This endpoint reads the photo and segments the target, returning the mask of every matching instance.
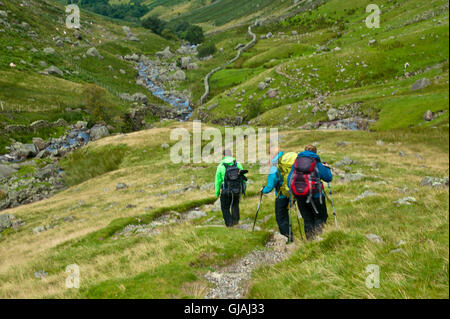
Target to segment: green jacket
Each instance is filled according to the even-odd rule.
[[[225,165],[232,166],[236,158],[230,157],[224,157],[221,162],[218,166],[216,171],[215,182],[215,192],[216,196],[220,196],[220,190],[223,184],[226,170]],[[242,164],[238,163],[237,162],[237,167],[238,169],[243,170]]]

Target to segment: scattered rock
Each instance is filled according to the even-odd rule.
[[[375,234],[366,234],[366,238],[373,242],[378,243],[384,243],[383,239],[379,236]]]
[[[4,214],[0,215],[0,233],[4,230],[10,228],[12,225],[12,219],[10,214]]]
[[[448,177],[444,178],[439,178],[437,177],[425,176],[420,183],[421,186],[438,187],[444,187],[449,186],[449,179]]]
[[[126,189],[129,187],[124,183],[118,183],[116,186],[116,190],[121,190]]]
[[[427,110],[424,115],[423,117],[425,121],[430,121],[434,119],[434,113],[429,110]]]
[[[108,128],[105,125],[97,124],[90,129],[90,136],[93,141],[101,138],[106,137],[110,135]]]
[[[267,92],[267,96],[270,98],[274,98],[279,95],[279,92],[275,89],[271,89]]]
[[[44,47],[43,53],[47,55],[51,55],[56,54],[56,52],[53,48],[49,47],[45,48]]]
[[[432,84],[430,80],[426,78],[421,78],[423,79],[420,79],[415,82],[414,83],[411,88],[411,91],[414,91],[423,89]]]
[[[403,198],[393,202],[393,203],[399,205],[397,206],[404,205],[411,205],[411,203],[415,203],[417,200],[413,197],[407,197]]]
[[[44,72],[50,75],[57,75],[61,77],[63,77],[63,73],[60,69],[55,66],[52,66],[44,70]]]
[[[90,48],[86,51],[86,55],[93,57],[96,57],[100,59],[103,59],[103,57],[95,47],[92,47]]]
[[[35,278],[40,279],[42,279],[48,276],[48,273],[42,270],[40,270],[34,273]]]
[[[366,190],[366,191],[362,193],[362,194],[358,196],[354,199],[351,201],[353,202],[361,200],[366,198],[369,197],[377,196],[378,194],[373,192],[369,190]]]

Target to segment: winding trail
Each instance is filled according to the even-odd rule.
[[[257,36],[252,31],[252,27],[251,24],[248,28],[248,33],[252,38],[252,40],[243,47],[239,49],[237,55],[232,59],[228,61],[224,64],[214,69],[207,74],[204,80],[205,92],[201,98],[199,104],[202,105],[204,104],[208,97],[210,92],[210,88],[209,81],[212,75],[221,70],[225,68],[229,65],[233,63],[238,59],[240,58],[243,52],[251,47],[255,44],[257,40]]]

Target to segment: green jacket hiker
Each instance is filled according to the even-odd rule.
[[[236,161],[236,159],[232,157],[230,151],[226,150],[223,155],[224,156],[216,171],[215,182],[215,192],[216,196],[220,196],[221,209],[226,227],[232,227],[238,224],[240,219],[239,204],[240,198],[243,193],[245,193],[245,177],[242,173],[243,169],[242,165]]]
[[[223,185],[225,177],[226,168],[225,165],[230,166],[236,161],[233,157],[229,156],[225,156],[222,160],[220,164],[218,166],[216,171],[215,182],[215,195],[218,197],[220,194],[221,189],[225,185]],[[242,164],[238,163],[237,162],[237,167],[239,170],[243,170]]]

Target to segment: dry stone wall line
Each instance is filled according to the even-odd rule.
[[[229,65],[233,63],[238,59],[240,58],[243,52],[251,47],[256,43],[257,39],[256,35],[252,31],[252,26],[249,26],[248,30],[248,34],[252,37],[252,40],[243,47],[239,49],[237,55],[232,59],[227,62],[221,66],[214,69],[206,75],[205,79],[204,80],[205,92],[201,98],[200,101],[200,105],[203,105],[209,95],[210,89],[209,81],[212,75],[217,72],[225,68]]]

